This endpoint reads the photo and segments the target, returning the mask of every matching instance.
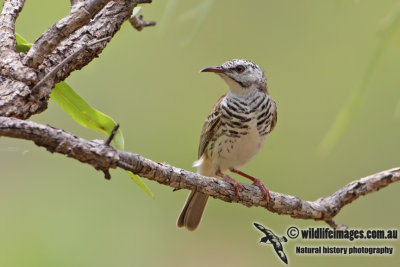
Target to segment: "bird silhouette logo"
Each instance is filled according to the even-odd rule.
[[[284,263],[288,264],[288,260],[286,254],[285,254],[283,249],[282,242],[286,242],[288,241],[286,237],[284,236],[280,238],[271,231],[260,224],[253,222],[254,226],[264,234],[266,235],[260,239],[260,243],[271,244],[274,248],[275,251],[279,257]]]

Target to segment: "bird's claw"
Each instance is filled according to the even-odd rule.
[[[227,182],[231,184],[234,188],[237,196],[239,196],[239,188],[243,190],[243,186],[240,183],[233,179],[228,176],[226,176],[222,179]]]
[[[254,185],[260,188],[260,189],[262,193],[265,198],[266,202],[269,202],[270,198],[270,194],[268,188],[263,184],[265,183],[263,183],[258,179],[256,177],[253,183],[253,185]]]

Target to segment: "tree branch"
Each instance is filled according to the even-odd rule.
[[[5,0],[0,17],[0,85],[3,82],[1,76],[3,76],[6,83],[8,78],[15,79],[24,83],[29,84],[36,79],[36,73],[32,70],[28,68],[21,63],[20,58],[17,52],[15,51],[16,47],[15,26],[15,22],[19,14],[23,7],[25,0]],[[22,88],[23,91],[26,88]],[[1,91],[0,94],[1,97]]]
[[[15,49],[16,44],[15,33],[15,22],[18,16],[24,5],[25,0],[5,0],[2,11],[0,17],[0,43],[2,48],[11,49]]]
[[[75,31],[83,26],[88,24],[91,18],[99,12],[110,0],[88,0],[80,2],[75,2],[70,14],[56,23],[39,37],[28,52],[23,61],[24,64],[34,68],[37,68],[42,63],[46,56],[52,52],[58,45],[62,41],[71,35]]]
[[[81,1],[79,0],[70,0],[71,9],[74,8],[77,3]]]
[[[108,37],[98,40],[96,40],[88,44],[86,43],[82,45],[82,47],[75,51],[45,75],[45,76],[30,90],[34,92],[39,88],[49,79],[63,67],[70,62],[75,58],[85,49],[86,49],[91,46],[101,42],[107,41],[112,37]]]
[[[384,171],[353,181],[329,196],[313,201],[305,201],[293,196],[270,191],[271,199],[267,204],[258,187],[243,183],[244,189],[237,198],[234,190],[230,184],[216,178],[206,177],[163,163],[154,162],[137,154],[117,150],[101,141],[88,141],[77,137],[72,134],[59,129],[29,121],[20,120],[15,118],[0,117],[0,136],[5,136],[33,141],[36,145],[44,147],[49,151],[59,153],[91,165],[95,168],[106,173],[109,168],[119,167],[132,172],[140,176],[177,189],[194,189],[226,202],[234,202],[242,204],[248,207],[259,206],[267,209],[272,212],[302,219],[324,220],[332,227],[337,227],[333,219],[343,207],[359,197],[379,190],[400,179],[400,167]]]
[[[66,79],[73,71],[81,69],[89,63],[100,54],[105,47],[107,42],[103,42],[95,46],[84,49],[73,59],[55,73],[42,84],[36,87],[34,93],[30,88],[32,84],[36,84],[59,65],[67,58],[81,47],[95,40],[99,40],[105,38],[112,38],[120,28],[123,22],[130,18],[133,9],[137,3],[143,1],[133,0],[127,0],[111,1],[98,12],[99,6],[94,3],[105,4],[105,0],[100,1],[95,0],[79,1],[76,3],[81,9],[82,17],[77,16],[80,20],[74,24],[76,26],[69,26],[61,27],[64,22],[62,20],[54,25],[61,26],[59,33],[56,28],[45,33],[38,39],[43,39],[43,47],[38,40],[34,46],[38,52],[37,58],[44,57],[44,60],[38,68],[32,68],[25,66],[22,62],[25,55],[10,49],[1,49],[2,42],[0,46],[0,116],[13,117],[25,119],[46,109],[49,95],[55,84]],[[30,55],[36,55],[35,49],[33,46],[29,51]],[[84,15],[82,10],[86,10],[87,7],[90,15]],[[1,30],[3,26],[0,22],[0,38],[3,36]],[[26,55],[25,60],[36,58]],[[72,32],[75,27],[75,31],[67,36],[66,34]],[[5,3],[11,2],[16,0],[10,0]],[[90,18],[97,12],[93,19]],[[71,14],[77,14],[73,10]],[[80,26],[88,22],[84,27]],[[57,42],[55,50],[53,47]]]

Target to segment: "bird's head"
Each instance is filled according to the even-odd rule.
[[[247,60],[241,59],[234,59],[224,63],[220,66],[208,67],[201,70],[201,72],[213,72],[217,74],[222,78],[223,78],[230,88],[231,91],[237,94],[246,94],[252,91],[256,90],[260,91],[267,92],[267,85],[265,76],[263,70],[257,65]]]

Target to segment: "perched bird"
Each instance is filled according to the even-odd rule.
[[[220,98],[211,111],[203,125],[200,140],[198,155],[198,160],[193,165],[198,167],[197,173],[210,177],[220,177],[234,187],[237,196],[240,189],[244,189],[242,185],[227,175],[227,170],[252,180],[254,185],[258,186],[268,202],[269,198],[269,192],[265,185],[258,179],[237,170],[255,156],[263,145],[267,136],[275,127],[277,120],[277,110],[275,102],[268,96],[266,79],[263,71],[258,65],[243,59],[233,59],[219,66],[205,68],[200,72],[213,72],[220,76],[228,85],[230,90]],[[177,222],[177,227],[185,227],[192,231],[198,227],[209,196],[193,189],[189,196]]]

